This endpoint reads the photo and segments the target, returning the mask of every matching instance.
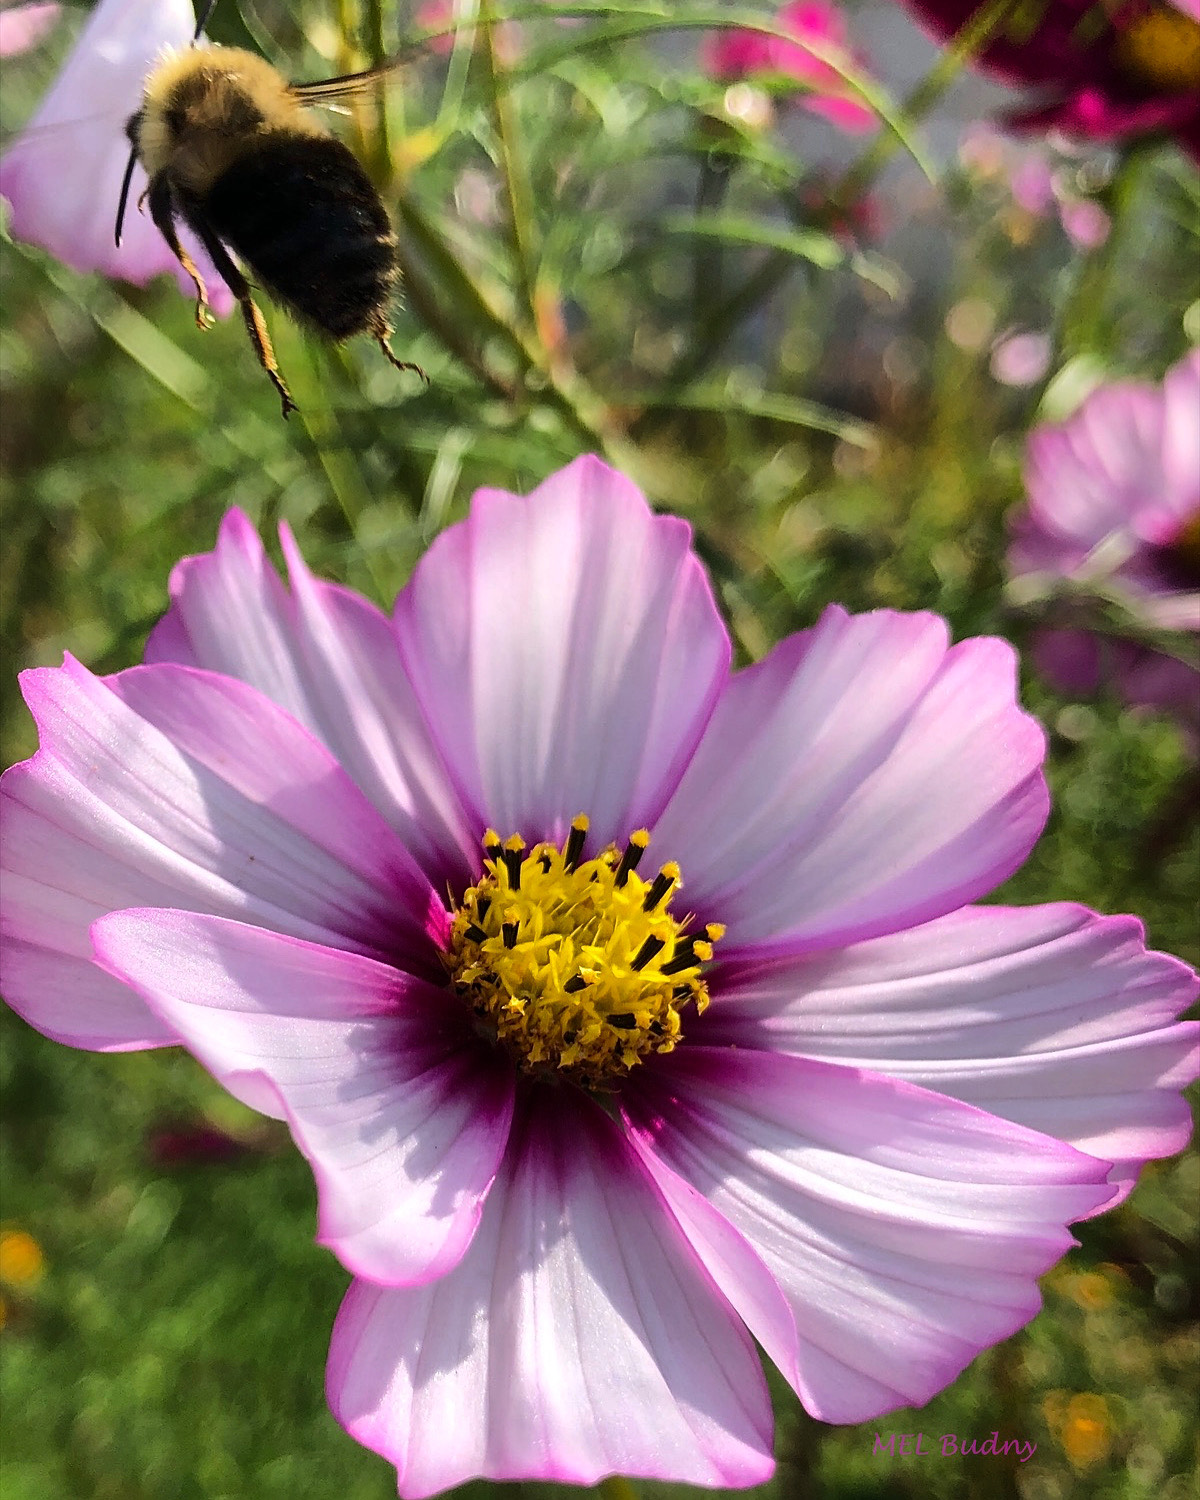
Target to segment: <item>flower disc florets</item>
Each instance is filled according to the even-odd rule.
[[[1130,21],[1118,38],[1117,48],[1119,57],[1134,74],[1160,89],[1184,91],[1200,87],[1200,23],[1169,4],[1155,6]]]
[[[724,929],[711,923],[700,933],[687,933],[689,918],[678,919],[668,909],[681,880],[678,866],[668,863],[648,882],[635,872],[650,840],[646,829],[634,831],[623,852],[612,844],[593,859],[581,860],[589,821],[580,815],[562,847],[542,842],[527,851],[519,834],[503,841],[491,829],[484,835],[485,875],[466,892],[455,916],[446,960],[454,987],[528,1071],[557,1069],[591,1089],[610,1089],[649,1054],[671,1052],[682,1034],[681,1011],[690,1005],[703,1012],[709,999],[702,971]]]

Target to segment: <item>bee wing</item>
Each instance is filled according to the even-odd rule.
[[[357,97],[370,92],[377,83],[400,71],[419,46],[405,50],[379,65],[363,71],[316,82],[294,82],[289,85],[289,93],[303,104],[327,104],[331,101]]]

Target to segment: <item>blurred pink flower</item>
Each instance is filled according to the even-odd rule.
[[[1049,367],[1052,351],[1051,338],[1046,332],[1009,332],[997,339],[991,352],[990,367],[993,376],[1000,384],[1020,388],[1034,385],[1045,375]]]
[[[876,115],[849,87],[836,69],[815,55],[808,44],[815,44],[820,50],[844,57],[846,66],[862,71],[860,60],[850,51],[843,14],[827,0],[794,0],[780,9],[774,24],[797,37],[795,43],[739,27],[711,33],[702,50],[702,62],[712,77],[733,82],[750,77],[776,76],[783,83],[799,84],[805,92],[797,97],[802,107],[850,133],[872,131],[878,123]]]
[[[165,49],[189,44],[195,21],[189,0],[99,0],[54,83],[31,120],[0,159],[0,195],[9,200],[11,236],[43,248],[69,267],[141,285],[158,274],[172,273],[190,300],[193,287],[148,216],[137,212],[136,204],[147,183],[140,166],[134,173],[121,247],[114,245],[114,224],[129,148],[124,124],[140,105],[144,77]],[[224,316],[234,301],[196,241],[185,231],[182,236],[208,283],[214,311]]]
[[[1173,1020],[1198,990],[1184,965],[1145,950],[1140,924],[1071,906],[973,906],[1026,858],[1047,816],[1043,733],[1015,702],[1015,656],[1002,640],[950,641],[936,616],[826,610],[816,625],[734,674],[729,638],[683,522],[654,514],[633,485],[595,459],[579,459],[525,498],[489,489],[430,547],[388,618],[357,595],[312,577],[285,528],[286,588],[245,516],[229,513],[214,553],[181,562],[145,665],[101,680],[73,661],[23,677],[41,748],[3,779],[5,996],[32,1025],[67,1044],[108,1051],[183,1043],[242,1101],[287,1121],[318,1179],[319,1236],[356,1275],[334,1329],[327,1388],[335,1415],[358,1440],[396,1463],[401,1496],[423,1497],[476,1476],[592,1483],[613,1472],[723,1487],[756,1484],[771,1474],[771,1409],[755,1338],[819,1419],[853,1423],[926,1400],[1038,1310],[1037,1278],[1073,1243],[1067,1226],[1127,1192],[1145,1158],[1180,1150],[1191,1122],[1177,1089],[1196,1073],[1196,1025]]]
[[[1028,445],[1026,484],[1030,505],[1015,517],[1008,564],[1015,577],[1038,574],[1115,591],[1133,615],[1152,628],[1182,632],[1190,643],[1200,644],[1200,351],[1193,351],[1171,370],[1160,387],[1125,381],[1098,388],[1068,421],[1036,429]],[[1062,623],[1039,633],[1034,661],[1059,690],[1088,698],[1108,687],[1132,706],[1171,712],[1194,738],[1200,731],[1200,673],[1185,661],[1138,643],[1080,629],[1062,609],[1051,614]]]
[[[1194,350],[1173,368],[1160,386],[1122,381],[1096,389],[1067,421],[1036,428],[1028,442],[1025,479],[1029,505],[1015,517],[1008,565],[1015,575],[1038,573],[1118,589],[1130,609],[1152,627],[1200,632],[1200,350]]]
[[[1200,157],[1200,13],[1196,0],[1130,0],[1097,4],[1095,0],[1043,0],[1034,7],[1014,6],[977,53],[974,64],[1004,82],[1041,90],[1042,98],[1011,117],[1013,124],[1106,141],[1171,134],[1194,156]],[[984,0],[905,0],[908,6],[938,40],[949,40],[967,26],[984,5]]]
[[[440,34],[431,37],[427,45],[430,52],[448,55],[453,49],[460,28],[466,41],[470,41],[473,28],[468,25],[457,29],[455,17],[456,8],[455,0],[422,0],[415,13],[415,22],[422,29]],[[512,62],[521,54],[520,24],[509,21],[497,23],[494,32],[496,43],[503,61]]]
[[[1059,201],[1059,217],[1065,232],[1076,247],[1086,251],[1096,249],[1105,243],[1111,231],[1111,217],[1102,205],[1091,199],[1073,199],[1062,197]]]
[[[60,15],[62,7],[57,3],[30,3],[15,5],[0,11],[0,58],[17,55],[29,50],[40,42],[54,26]]]
[[[1182,659],[1132,641],[1082,628],[1059,626],[1038,630],[1032,645],[1032,659],[1038,671],[1061,694],[1080,699],[1094,699],[1109,691],[1132,709],[1164,714],[1177,722],[1193,755],[1200,749],[1200,671]]]

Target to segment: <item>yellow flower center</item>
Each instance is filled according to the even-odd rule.
[[[1200,87],[1200,24],[1180,11],[1164,4],[1153,8],[1126,24],[1117,41],[1117,54],[1123,64],[1140,79],[1164,93],[1183,92]]]
[[[689,1006],[702,1013],[709,999],[702,972],[724,930],[718,923],[689,934],[689,917],[677,918],[669,909],[680,884],[679,866],[668,862],[647,882],[636,871],[650,840],[646,829],[635,830],[623,851],[611,845],[594,858],[582,860],[589,820],[580,815],[562,847],[542,842],[527,851],[519,834],[503,841],[491,829],[484,835],[485,873],[465,894],[454,918],[446,961],[455,990],[526,1071],[558,1070],[591,1089],[610,1090],[650,1054],[671,1052],[682,1035],[681,1013]]]

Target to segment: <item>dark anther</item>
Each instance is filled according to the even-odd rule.
[[[635,1014],[628,1012],[610,1014],[607,1018],[609,1025],[621,1029],[630,1029],[637,1026]]]
[[[497,841],[491,841],[484,844],[485,853],[490,861],[500,861],[503,852],[502,845]]]
[[[565,983],[563,987],[564,991],[568,993],[576,993],[587,988],[587,982],[582,976],[577,974]]]
[[[665,940],[651,934],[645,939],[631,963],[631,968],[635,971],[639,971],[646,967],[665,946]]]
[[[516,922],[504,922],[501,930],[504,947],[509,950],[515,949],[520,925]]]
[[[630,837],[615,875],[615,886],[622,889],[627,882],[629,874],[636,868],[644,854],[649,841],[648,836],[644,830],[639,830]]]
[[[674,955],[670,960],[662,965],[662,974],[671,975],[695,964],[697,961],[694,949],[694,939],[687,939],[681,944],[677,945]]]
[[[502,856],[507,874],[510,888],[515,891],[520,889],[522,857],[521,850],[517,849],[503,849]]]
[[[675,883],[675,876],[664,869],[659,872],[644,898],[643,907],[644,912],[651,912],[659,905],[672,889]]]
[[[538,858],[544,873],[548,874],[552,866],[552,860],[549,854],[544,853]]]
[[[485,920],[491,904],[491,897],[483,896],[478,899],[476,903],[476,911],[478,919],[481,923]]]
[[[475,943],[480,944],[486,941],[488,936],[485,930],[472,922],[465,930],[465,936]]]
[[[587,819],[578,818],[573,822],[567,839],[564,851],[564,865],[568,871],[573,872],[577,866],[582,853],[587,833]]]

